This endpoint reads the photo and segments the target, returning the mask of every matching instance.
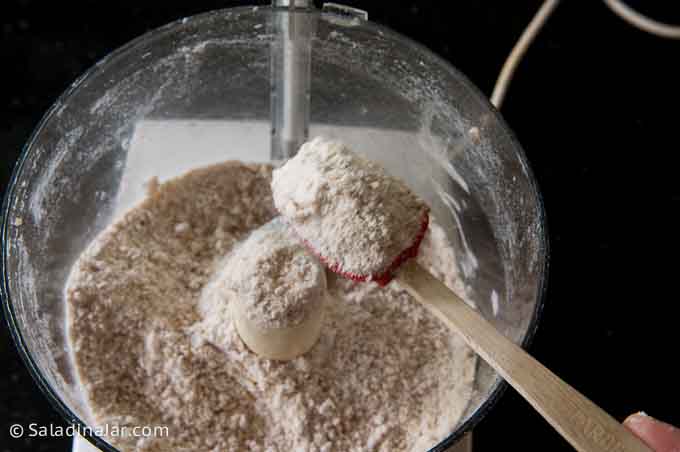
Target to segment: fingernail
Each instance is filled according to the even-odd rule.
[[[642,419],[649,418],[649,415],[643,411],[640,411],[630,415],[624,420],[624,424],[633,423],[641,421]]]

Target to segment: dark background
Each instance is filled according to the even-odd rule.
[[[619,420],[638,409],[679,425],[680,388],[677,368],[680,324],[674,314],[677,296],[680,192],[675,157],[680,148],[678,108],[680,97],[680,42],[649,36],[625,24],[598,1],[563,1],[519,67],[502,112],[524,147],[543,194],[548,217],[552,252],[546,307],[531,353]],[[23,143],[51,103],[78,76],[106,54],[144,32],[178,18],[211,9],[253,2],[207,1],[146,1],[118,0],[114,2],[3,0],[0,17],[0,186],[3,190]],[[541,2],[492,0],[428,1],[343,1],[369,11],[369,17],[419,41],[455,65],[488,95],[505,57]],[[3,321],[0,328],[0,451],[68,450],[69,439],[9,439],[8,428],[12,423],[64,424],[36,387],[15,350]],[[548,451],[570,450],[566,443],[511,389],[476,429],[476,451],[494,451],[502,448]],[[680,23],[680,14],[666,6],[676,2],[630,2],[664,21]]]

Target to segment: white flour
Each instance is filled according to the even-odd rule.
[[[213,311],[215,303],[223,304],[237,297],[249,320],[266,329],[291,327],[299,324],[308,317],[311,311],[320,309],[326,290],[325,270],[318,261],[305,250],[277,218],[263,227],[255,231],[226,257],[224,265],[220,268],[214,282],[208,285],[200,302],[201,310],[205,317]]]
[[[356,280],[371,279],[378,280],[389,279],[389,272],[405,251],[418,244],[427,225],[428,207],[400,180],[388,175],[382,167],[353,153],[341,142],[318,137],[303,145],[296,156],[274,172],[272,185],[275,206],[291,224],[295,230],[328,265],[334,271]]]
[[[276,215],[270,189],[271,167],[230,162],[193,171],[152,189],[148,198],[95,240],[75,265],[67,286],[69,331],[78,372],[97,423],[119,426],[168,425],[168,437],[108,438],[122,450],[155,451],[181,450],[186,451],[422,451],[436,444],[455,428],[471,396],[476,360],[471,351],[407,294],[392,285],[385,288],[329,278],[330,301],[321,338],[309,353],[286,363],[261,359],[245,347],[233,329],[228,307],[203,317],[198,304],[203,290],[233,245]],[[460,290],[454,255],[441,229],[432,224],[421,249],[420,262],[453,288]]]

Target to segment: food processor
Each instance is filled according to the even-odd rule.
[[[308,136],[323,135],[339,138],[404,181],[430,205],[433,214],[458,253],[460,269],[468,294],[479,310],[499,331],[518,344],[528,345],[539,319],[546,274],[547,244],[541,199],[520,144],[484,95],[458,71],[425,48],[391,30],[369,21],[365,12],[331,3],[317,10],[308,1],[275,1],[273,5],[225,9],[182,19],[148,33],[110,54],[74,83],[49,110],[29,140],[15,169],[3,206],[3,304],[14,340],[38,385],[67,422],[75,424],[95,446],[104,451],[117,450],[94,432],[88,409],[83,400],[68,349],[63,288],[73,263],[94,237],[121,214],[144,197],[144,182],[156,176],[163,182],[190,169],[225,160],[277,162],[291,156]],[[444,452],[484,417],[505,386],[496,373],[479,360],[474,395],[459,425],[431,449]]]

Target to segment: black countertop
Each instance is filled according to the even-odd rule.
[[[680,188],[675,155],[680,147],[678,41],[667,41],[633,29],[611,14],[601,2],[563,1],[521,64],[502,110],[525,150],[545,199],[552,252],[545,312],[530,353],[618,419],[638,409],[680,425],[678,376],[674,366],[679,361],[676,304]],[[4,0],[0,34],[0,116],[1,182],[3,189],[23,143],[51,103],[80,74],[112,50],[144,32],[175,19],[211,9],[253,2],[211,1],[117,2]],[[497,0],[444,2],[424,1],[354,1],[345,3],[368,10],[371,18],[419,41],[455,65],[488,94],[506,56],[541,1],[502,2]],[[8,429],[12,423],[64,424],[37,389],[17,354],[3,321],[0,336],[0,451],[68,450],[69,439],[10,439]],[[566,443],[511,389],[476,429],[476,450],[493,451],[502,448],[550,451],[571,450]],[[680,23],[678,12],[654,2],[656,10],[646,10],[667,21]]]

